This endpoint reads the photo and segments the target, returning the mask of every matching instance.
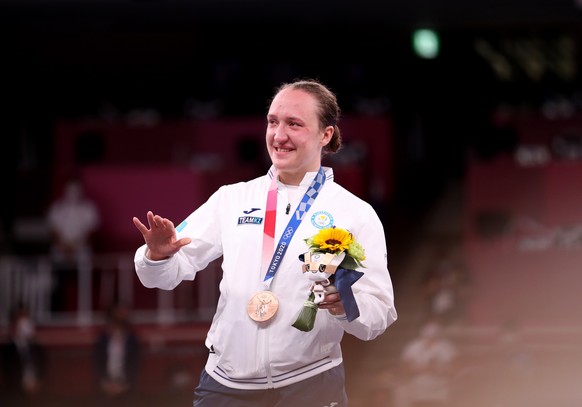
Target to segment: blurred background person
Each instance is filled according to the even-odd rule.
[[[95,235],[100,225],[100,216],[97,206],[90,198],[86,196],[81,181],[76,178],[71,178],[65,184],[61,195],[51,203],[47,215],[47,220],[50,233],[50,253],[53,266],[53,284],[52,307],[53,311],[63,311],[66,307],[65,300],[69,298],[67,289],[68,283],[76,277],[76,272],[81,268],[91,269]]]
[[[3,384],[0,393],[0,405],[5,407],[20,406],[30,406],[39,404],[43,399],[43,383],[45,378],[47,361],[45,348],[37,341],[34,321],[27,306],[20,304],[11,313],[7,340],[1,345],[1,361]]]
[[[107,312],[105,325],[94,343],[94,365],[98,382],[98,400],[107,406],[127,406],[133,403],[137,394],[137,386],[140,357],[140,342],[138,336],[130,322],[129,309],[122,304],[114,304]]]

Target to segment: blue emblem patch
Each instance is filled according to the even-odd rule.
[[[319,211],[312,215],[311,220],[312,225],[320,229],[328,228],[333,226],[333,216],[329,213],[325,211]]]

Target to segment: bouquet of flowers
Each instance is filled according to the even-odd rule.
[[[365,251],[362,246],[358,243],[350,232],[344,229],[333,227],[321,229],[318,233],[307,239],[304,239],[311,253],[319,252],[324,253],[329,253],[338,255],[344,252],[347,253],[339,266],[345,268],[354,269],[360,267],[365,267],[362,263],[365,259]]]
[[[308,247],[309,251],[300,255],[299,259],[303,262],[302,270],[304,274],[313,283],[310,288],[310,293],[298,317],[293,326],[301,331],[309,331],[313,328],[319,303],[323,301],[325,294],[338,290],[346,313],[346,317],[349,322],[360,315],[350,286],[364,274],[354,269],[359,268],[365,268],[362,262],[366,259],[365,250],[348,230],[333,226],[321,230],[310,238],[304,239]]]

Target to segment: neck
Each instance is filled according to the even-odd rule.
[[[301,172],[296,172],[294,173],[282,171],[278,171],[278,177],[280,182],[286,185],[295,186],[299,186],[303,180],[307,172],[317,172],[319,169],[319,167]]]
[[[285,185],[296,186],[300,185],[300,184],[303,179],[305,175],[305,173],[299,174],[279,173],[279,181]]]

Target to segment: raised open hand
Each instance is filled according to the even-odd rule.
[[[152,211],[147,211],[147,217],[149,228],[140,221],[137,217],[133,217],[133,222],[136,227],[141,233],[148,248],[146,255],[150,260],[162,260],[167,258],[178,252],[184,246],[191,242],[191,238],[185,238],[177,239],[176,232],[173,222],[158,215],[154,215]]]

